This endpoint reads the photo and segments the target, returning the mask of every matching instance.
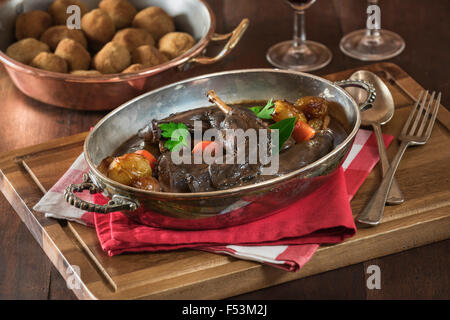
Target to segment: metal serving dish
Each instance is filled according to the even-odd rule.
[[[123,211],[140,223],[159,227],[185,229],[200,229],[217,228],[240,224],[261,218],[285,207],[316,189],[337,172],[352,144],[360,125],[360,110],[369,107],[374,100],[375,94],[373,87],[366,82],[346,80],[334,83],[319,77],[304,73],[269,69],[250,69],[224,72],[200,76],[157,89],[134,99],[111,112],[96,125],[85,140],[84,155],[90,169],[84,184],[68,186],[65,193],[66,201],[84,210],[102,213],[118,211]],[[307,166],[283,176],[256,184],[220,191],[197,193],[174,193],[145,191],[120,184],[101,174],[96,167],[104,158],[111,155],[121,145],[152,119],[161,119],[173,113],[210,105],[204,93],[212,89],[228,104],[250,101],[285,98],[291,101],[306,95],[323,96],[328,100],[336,102],[342,107],[331,114],[343,124],[348,134],[347,138],[331,152],[324,157]],[[76,193],[89,189],[92,193],[104,191],[113,199],[106,205],[97,205],[86,202],[77,197]],[[351,96],[341,87],[358,85],[369,92],[367,103],[359,107]]]
[[[177,77],[181,70],[186,70],[191,64],[209,64],[217,62],[228,54],[239,41],[249,24],[248,19],[244,19],[233,31],[227,34],[215,34],[216,22],[215,16],[208,4],[203,0],[129,0],[139,10],[152,5],[161,7],[173,17],[177,29],[191,34],[197,42],[195,46],[179,57],[163,64],[134,73],[126,74],[114,74],[91,77],[50,72],[32,67],[13,60],[5,54],[7,47],[15,41],[14,33],[15,21],[19,14],[33,10],[47,10],[53,0],[9,0],[0,6],[0,60],[4,65],[13,82],[24,94],[42,102],[71,109],[92,110],[110,110],[143,93],[171,82]],[[207,57],[203,55],[204,50],[211,41],[229,40],[216,57]],[[81,0],[91,9],[97,8],[100,0]]]

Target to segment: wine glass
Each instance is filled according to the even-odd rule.
[[[316,0],[286,0],[290,6],[294,9],[294,35],[293,39],[275,44],[268,51],[266,57],[269,62],[273,65],[280,68],[297,70],[298,71],[311,71],[319,69],[327,65],[332,60],[332,53],[327,47],[322,44],[312,41],[306,40],[305,25],[305,10],[309,8]]]
[[[366,29],[356,30],[344,36],[340,42],[340,48],[343,53],[354,58],[365,61],[377,61],[391,58],[400,54],[405,49],[405,41],[397,34],[391,31],[380,29],[379,21],[371,24],[368,22],[373,21],[377,14],[379,20],[380,14],[378,4],[378,0],[368,0],[368,10],[367,8],[368,20]]]

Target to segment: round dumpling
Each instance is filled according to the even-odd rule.
[[[68,71],[68,66],[66,60],[52,53],[45,52],[41,52],[33,59],[30,65],[37,68],[49,71],[57,72],[62,73],[67,73]]]
[[[122,71],[122,73],[134,73],[138,72],[143,69],[144,69],[144,66],[141,64],[133,64],[129,66],[129,67]]]
[[[77,70],[85,70],[89,69],[91,58],[89,52],[80,44],[74,40],[66,38],[60,41],[54,53],[64,59],[68,62],[70,71]]]
[[[152,67],[163,63],[168,61],[167,57],[157,49],[154,46],[145,45],[137,48],[133,51],[132,56],[132,64],[140,64],[147,68],[148,67]]]
[[[67,20],[73,13],[67,13],[67,8],[72,5],[77,5],[80,9],[81,17],[89,11],[86,5],[82,1],[78,0],[55,0],[50,6],[48,10],[52,18],[55,25],[67,25]]]
[[[99,8],[106,12],[111,18],[116,28],[119,29],[124,28],[130,26],[137,12],[136,8],[127,0],[102,0],[99,4]]]
[[[107,13],[100,9],[95,9],[84,15],[81,21],[81,26],[87,37],[95,46],[101,45],[102,46],[108,42],[112,39],[115,33],[115,27],[113,22],[110,17]]]
[[[114,37],[112,41],[116,42],[126,47],[130,53],[135,49],[140,46],[145,45],[149,45],[153,46],[154,42],[153,38],[145,29],[133,28],[127,28],[117,32]]]
[[[95,69],[96,69],[102,73],[107,74],[119,73],[129,66],[131,62],[130,54],[127,49],[123,46],[115,42],[109,42],[98,52],[93,61]]]
[[[132,24],[136,28],[142,28],[147,30],[153,37],[155,41],[158,41],[161,37],[170,32],[175,32],[175,25],[172,18],[162,9],[158,7],[152,6],[138,12],[135,17]]]
[[[173,59],[181,55],[187,51],[194,46],[195,42],[194,38],[190,34],[182,32],[172,32],[163,36],[159,41],[159,50],[171,59]]]
[[[82,31],[77,29],[70,29],[62,25],[60,25],[51,27],[44,32],[41,37],[40,40],[48,45],[53,52],[61,40],[67,38],[72,39],[76,41],[82,45],[86,50],[87,46],[87,40]]]
[[[95,76],[102,75],[99,71],[95,70],[75,70],[69,73],[82,76]]]
[[[17,39],[20,40],[26,38],[32,38],[39,39],[42,33],[52,25],[52,18],[47,12],[39,10],[36,10],[28,12],[19,15],[16,21],[16,25],[15,34]]]
[[[39,53],[44,52],[50,52],[50,49],[48,45],[44,43],[33,38],[27,38],[19,41],[13,44],[7,48],[6,53],[9,57],[18,61],[25,64],[29,64]]]

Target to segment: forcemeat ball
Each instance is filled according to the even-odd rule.
[[[41,52],[33,59],[30,65],[37,68],[49,71],[57,72],[62,73],[67,73],[68,71],[68,66],[66,60],[52,53],[45,52]]]
[[[159,41],[159,50],[171,59],[173,59],[181,55],[187,51],[194,46],[195,42],[194,38],[190,34],[182,32],[172,32],[163,36]]]
[[[75,41],[71,39],[66,38],[61,41],[58,45],[54,53],[64,59],[68,62],[70,71],[77,70],[85,70],[89,69],[91,58],[89,53],[82,45]]]
[[[61,40],[65,38],[69,38],[74,40],[81,44],[86,50],[87,46],[87,40],[84,35],[83,31],[76,29],[68,29],[66,26],[60,25],[51,27],[44,32],[41,37],[40,40],[48,45],[53,52]]]
[[[145,68],[144,67],[142,64],[133,64],[127,68],[121,72],[124,73],[134,73],[140,71],[140,70]]]
[[[67,20],[72,14],[67,14],[67,8],[72,5],[77,5],[80,9],[81,17],[89,11],[89,10],[83,2],[79,0],[55,0],[50,6],[48,10],[52,18],[55,25],[67,25]]]
[[[168,61],[167,57],[157,49],[154,46],[145,45],[137,48],[133,51],[132,56],[132,64],[141,64],[145,67],[152,67],[163,63]]]
[[[136,8],[127,0],[102,0],[99,4],[99,8],[106,12],[111,18],[116,28],[119,29],[124,28],[130,26],[137,12]]]
[[[93,63],[95,68],[102,73],[107,74],[119,73],[129,66],[131,63],[131,59],[130,54],[127,49],[123,46],[115,42],[109,42],[98,52],[94,58]]]
[[[69,73],[82,76],[94,76],[101,75],[101,73],[99,71],[95,70],[75,70]]]
[[[145,29],[133,28],[127,28],[117,32],[114,37],[112,41],[116,42],[126,47],[129,52],[132,53],[134,49],[140,46],[145,45],[149,45],[153,46],[155,43],[153,37]]]
[[[50,50],[47,44],[44,43],[33,38],[26,38],[14,43],[7,48],[6,54],[13,59],[25,64],[29,64],[39,53],[44,52],[49,52]]]
[[[100,9],[95,9],[84,15],[81,21],[81,26],[87,37],[95,46],[103,45],[110,41],[113,37],[115,33],[115,27],[113,22],[110,17],[107,13]]]
[[[153,6],[142,10],[136,14],[132,24],[134,28],[142,28],[147,30],[153,37],[155,41],[158,41],[161,37],[170,32],[175,32],[175,26],[172,18],[162,9],[158,7]]]
[[[32,38],[39,39],[42,33],[52,25],[52,18],[47,12],[40,10],[29,11],[18,16],[16,20],[15,29],[15,34],[17,39],[19,40],[27,38]]]

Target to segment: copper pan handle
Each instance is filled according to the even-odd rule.
[[[209,57],[203,56],[194,57],[187,62],[189,63],[196,63],[204,65],[212,64],[220,60],[230,53],[232,49],[236,46],[242,37],[249,25],[249,20],[245,17],[240,23],[232,32],[225,34],[214,34],[210,41],[221,41],[229,39],[221,51],[214,57]]]

